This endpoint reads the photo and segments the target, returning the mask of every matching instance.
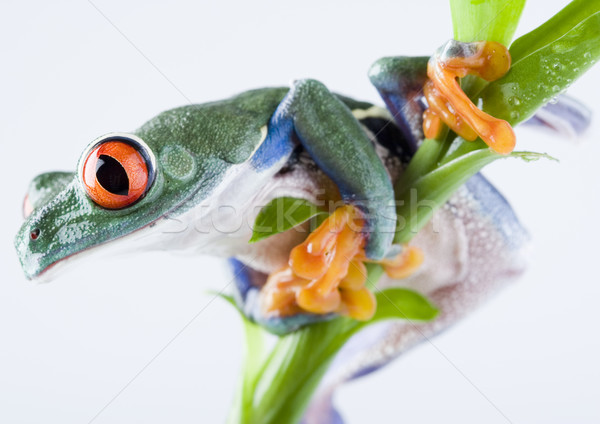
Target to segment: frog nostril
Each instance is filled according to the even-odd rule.
[[[31,240],[37,240],[40,234],[40,230],[39,228],[35,228],[35,229],[31,231],[30,236]]]

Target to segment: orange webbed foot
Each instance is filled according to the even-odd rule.
[[[363,231],[365,224],[361,211],[354,206],[346,205],[339,208],[299,245],[291,251],[289,265],[281,270],[271,274],[262,290],[262,308],[265,315],[288,316],[303,312],[319,314],[337,313],[359,320],[369,320],[375,312],[377,302],[372,292],[366,287],[367,277],[366,259],[364,249],[366,237]],[[418,267],[420,263],[411,249],[405,249],[397,258],[379,261],[392,278],[402,278]]]
[[[455,132],[466,140],[473,141],[479,136],[493,150],[501,154],[508,154],[514,149],[516,140],[513,129],[508,122],[493,117],[478,109],[464,93],[456,79],[469,75],[475,75],[489,81],[494,81],[507,73],[510,67],[511,59],[507,48],[496,42],[483,41],[472,43],[461,43],[453,40],[448,43],[429,60],[427,72],[429,79],[424,88],[424,93],[429,107],[423,115],[423,127],[426,138],[437,138],[441,133],[443,122]]]
[[[270,275],[263,290],[263,311],[268,314],[289,315],[301,311],[319,314],[338,313],[358,319],[369,319],[374,313],[376,307],[373,295],[364,287],[366,280],[366,267],[358,258],[364,257],[364,246],[367,238],[362,231],[365,224],[360,210],[353,206],[346,205],[339,208],[316,229],[306,240],[291,251],[289,263],[284,269]]]

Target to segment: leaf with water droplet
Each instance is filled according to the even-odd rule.
[[[515,41],[510,49],[513,64],[509,72],[502,78],[487,85],[480,95],[483,110],[495,117],[506,120],[513,125],[532,117],[535,111],[563,91],[586,71],[600,56],[600,0],[575,0],[542,26]],[[519,87],[519,92],[507,96],[507,87]],[[517,105],[512,99],[516,94],[521,100]],[[539,83],[542,78],[545,84]]]

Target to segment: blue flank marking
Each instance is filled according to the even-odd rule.
[[[229,258],[228,261],[234,276],[235,285],[234,296],[238,305],[250,319],[258,323],[272,333],[280,335],[286,334],[299,328],[307,324],[329,320],[335,318],[336,314],[328,314],[320,315],[308,313],[302,313],[284,318],[274,317],[265,317],[260,314],[260,309],[256,303],[257,297],[256,295],[265,283],[265,279],[260,278],[260,274],[253,272],[253,270],[235,258]],[[249,296],[252,291],[257,293]]]
[[[387,109],[391,112],[394,117],[397,124],[407,140],[410,154],[412,155],[416,153],[418,146],[420,140],[416,140],[411,130],[411,120],[409,115],[411,111],[411,107],[407,107],[408,103],[407,99],[398,93],[382,91],[380,90],[379,92],[386,105]]]
[[[259,172],[268,169],[284,157],[289,157],[292,153],[294,148],[294,144],[291,137],[294,129],[293,121],[285,112],[288,105],[285,101],[280,104],[270,120],[268,127],[268,133],[266,138],[250,160],[250,164]]]

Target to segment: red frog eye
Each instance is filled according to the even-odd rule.
[[[132,204],[141,198],[146,192],[151,182],[150,177],[151,170],[147,161],[138,148],[124,140],[118,139],[108,139],[99,144],[90,151],[84,162],[82,170],[82,179],[85,190],[92,200],[99,205],[108,209],[120,209]]]

